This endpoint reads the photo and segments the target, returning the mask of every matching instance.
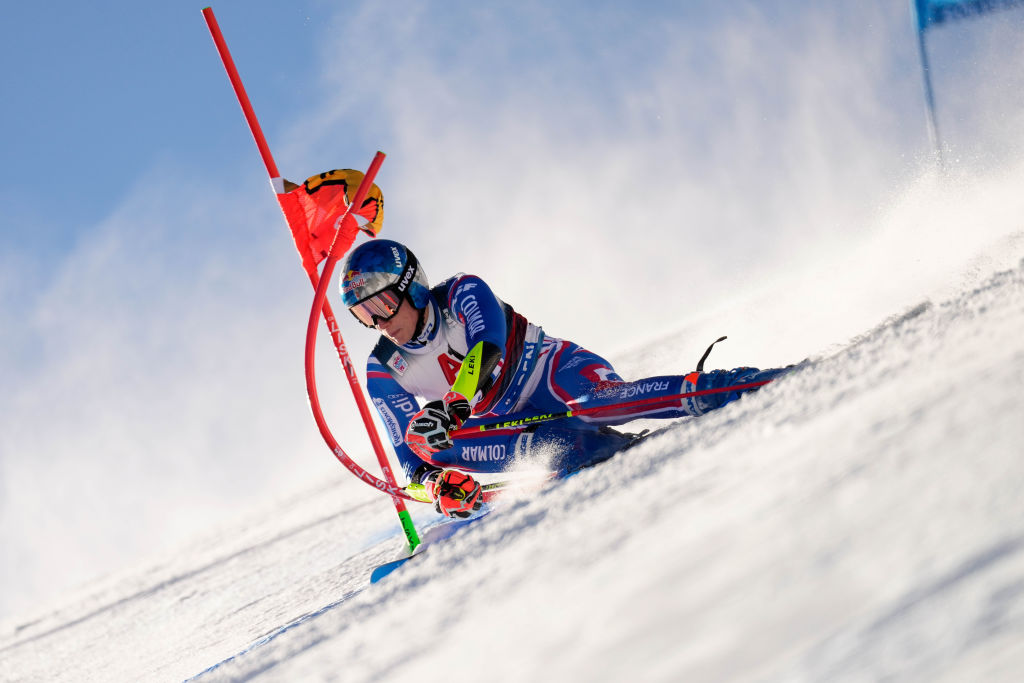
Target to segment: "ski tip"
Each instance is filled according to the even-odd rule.
[[[381,565],[377,567],[371,572],[370,579],[371,584],[376,583],[395,571],[402,566],[409,560],[415,555],[399,559]]]

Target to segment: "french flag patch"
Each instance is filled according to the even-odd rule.
[[[400,375],[404,375],[404,374],[408,367],[407,362],[398,351],[395,351],[389,360],[387,365]]]

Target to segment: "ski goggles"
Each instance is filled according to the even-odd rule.
[[[360,323],[367,327],[374,328],[379,322],[389,320],[397,313],[403,301],[403,295],[398,293],[395,287],[390,287],[384,290],[364,299],[349,307],[349,311],[353,314]]]

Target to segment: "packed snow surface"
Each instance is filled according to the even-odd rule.
[[[717,412],[677,423],[624,455],[543,490],[506,495],[486,518],[436,546],[377,585],[367,583],[371,568],[400,554],[402,543],[389,501],[339,471],[338,477],[158,559],[85,587],[49,607],[0,626],[0,679],[22,681],[197,680],[415,680],[432,671],[487,681],[562,680],[766,681],[799,680],[1011,681],[1024,671],[1024,243],[1017,210],[1007,205],[1000,225],[988,231],[951,221],[914,253],[932,269],[883,269],[914,222],[903,220],[847,257],[874,267],[831,271],[851,303],[860,291],[887,314],[848,336],[793,352],[792,363],[809,356],[793,373]],[[780,281],[762,315],[786,323],[823,293]],[[619,369],[633,377],[663,372],[666,339],[616,357]],[[702,330],[682,330],[676,341],[700,352]],[[421,528],[437,519],[421,505],[414,512]]]

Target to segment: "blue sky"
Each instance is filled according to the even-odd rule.
[[[485,276],[499,294],[547,330],[611,356],[659,336],[671,339],[685,368],[721,330],[715,310],[869,233],[928,165],[919,65],[907,6],[886,0],[830,7],[811,2],[559,3],[410,2],[223,2],[213,5],[279,166],[293,180],[336,167],[364,168],[378,148],[389,154],[379,177],[387,205],[383,235],[410,243],[434,281],[461,270]],[[0,548],[1,616],[85,578],[176,542],[314,477],[345,476],[319,439],[305,403],[301,350],[312,292],[291,245],[256,151],[201,17],[201,3],[56,3],[6,7],[0,42],[5,68],[0,123],[3,157],[0,228],[0,376]],[[1019,151],[1021,75],[1004,65],[1019,63],[1019,13],[1007,12],[931,39],[942,125],[965,168],[988,168]],[[833,325],[809,317],[766,330],[734,321],[717,361],[725,365],[790,363],[874,322],[853,316]],[[338,439],[357,455],[368,451],[326,339],[318,356],[321,395]],[[341,321],[353,358],[363,358],[372,340],[350,320]]]
[[[200,13],[201,6],[183,2],[157,3],[106,2],[91,4],[57,2],[35,6],[18,2],[7,8],[0,32],[0,53],[8,67],[0,77],[6,102],[0,114],[5,162],[2,173],[4,203],[9,209],[5,219],[28,223],[33,229],[4,231],[5,242],[58,249],[86,225],[100,221],[129,183],[159,163],[183,162],[223,174],[238,157],[245,133],[225,103],[230,96]],[[216,6],[228,19],[231,44],[246,68],[247,80],[259,95],[269,124],[287,118],[314,94],[311,81],[302,71],[314,59],[316,39],[323,31],[320,19],[330,3],[304,2],[227,2]]]

